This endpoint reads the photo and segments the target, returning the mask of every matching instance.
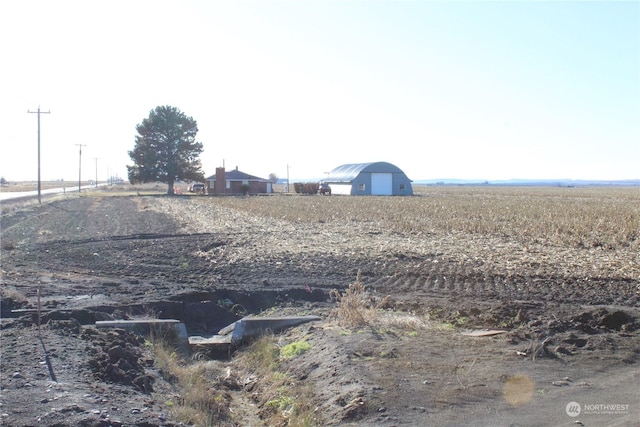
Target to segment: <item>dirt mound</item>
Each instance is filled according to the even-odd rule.
[[[81,337],[91,343],[85,348],[91,357],[89,363],[97,379],[110,383],[116,383],[128,386],[134,386],[139,390],[146,393],[152,393],[154,377],[146,373],[147,369],[153,366],[153,360],[143,355],[140,349],[146,343],[142,336],[130,333],[121,329],[117,329],[104,332],[94,329],[84,329]]]
[[[599,307],[601,308],[592,309],[560,319],[550,321],[547,328],[550,334],[574,330],[590,334],[605,333],[615,331],[629,332],[637,330],[640,326],[637,317],[629,312],[621,310]]]

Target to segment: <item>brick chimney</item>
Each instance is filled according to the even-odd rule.
[[[226,175],[225,168],[223,167],[217,167],[216,169],[215,192],[215,194],[225,194],[226,192]]]

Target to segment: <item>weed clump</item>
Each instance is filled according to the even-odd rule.
[[[288,363],[296,363],[294,358],[308,351],[312,346],[305,340],[295,341],[279,348],[273,333],[267,333],[255,341],[242,351],[237,359],[240,376],[248,379],[244,382],[243,389],[255,397],[258,410],[257,414],[267,425],[290,426],[317,426],[324,425],[320,416],[316,411],[317,405],[314,401],[314,392],[297,381],[288,371]]]
[[[177,352],[174,338],[168,334],[154,333],[148,343],[155,355],[155,365],[161,372],[164,378],[175,385],[179,392],[164,403],[167,407],[181,423],[192,425],[217,425],[221,426],[236,425],[231,421],[230,402],[230,396],[221,390],[220,380],[221,376],[220,368],[215,362],[188,361]]]
[[[350,327],[360,327],[374,324],[379,316],[380,309],[386,306],[388,302],[388,297],[378,301],[374,296],[367,293],[365,286],[361,281],[361,275],[359,270],[355,281],[349,285],[347,289],[342,293],[336,290],[332,290],[330,294],[331,298],[337,302],[337,306],[331,314],[341,326]]]

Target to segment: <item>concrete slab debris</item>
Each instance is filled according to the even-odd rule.
[[[268,331],[276,333],[285,329],[307,322],[321,320],[320,316],[294,316],[272,317],[256,317],[250,316],[237,321],[220,330],[218,334],[210,337],[190,336],[188,340],[191,346],[200,347],[206,347],[212,350],[213,353],[224,354],[230,350],[233,345],[239,345],[244,341],[251,338],[256,337]]]
[[[258,336],[268,331],[276,333],[285,329],[308,322],[321,320],[320,316],[284,316],[280,317],[246,317],[235,322],[231,333],[233,342],[239,342],[246,339]],[[220,330],[228,334],[229,329],[232,325]]]
[[[133,332],[143,334],[148,334],[154,326],[160,327],[164,326],[174,328],[177,332],[179,341],[186,342],[188,338],[188,336],[185,324],[175,319],[137,319],[133,320],[122,320],[100,321],[95,321],[95,326],[98,328],[120,328],[132,331]]]
[[[225,345],[227,346],[231,344],[231,335],[215,335],[210,337],[194,336],[189,336],[188,341],[190,345]]]

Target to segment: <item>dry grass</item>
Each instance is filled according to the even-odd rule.
[[[428,319],[405,312],[395,312],[387,309],[391,306],[390,295],[380,298],[369,293],[361,280],[360,272],[358,272],[356,280],[348,286],[346,290],[342,293],[337,290],[332,290],[330,294],[331,298],[336,301],[336,306],[329,315],[341,326],[351,328],[370,327],[383,330],[396,329],[407,331],[414,331],[432,328],[434,325]]]
[[[265,334],[255,341],[242,352],[239,358],[240,365],[248,372],[263,376],[275,372],[280,367],[279,353],[279,349],[275,342],[274,334]]]
[[[176,386],[178,392],[173,396],[167,397],[165,404],[178,420],[186,425],[209,426],[217,426],[234,425],[231,419],[229,396],[223,392],[219,386],[222,375],[219,362],[209,361],[196,361],[185,359],[176,350],[176,346],[172,339],[166,334],[157,334],[152,336],[155,364],[161,371],[164,378]]]
[[[379,314],[379,315],[375,320],[375,324],[377,328],[388,329],[399,329],[405,331],[416,331],[435,328],[437,326],[427,318],[409,313],[397,312],[390,312],[386,311]]]
[[[365,326],[371,326],[375,325],[380,317],[380,309],[386,305],[387,298],[380,300],[369,294],[361,280],[360,271],[358,273],[355,281],[349,285],[345,291],[341,293],[337,290],[332,290],[330,294],[331,298],[336,301],[336,308],[331,312],[331,317],[335,319],[339,325],[354,328]]]
[[[131,184],[125,183],[101,188],[102,191],[115,193],[128,194],[142,194],[146,195],[163,194],[167,194],[168,187],[167,184],[161,183],[153,183],[135,184]],[[186,190],[186,184],[185,186],[185,192]]]
[[[14,182],[12,181],[5,185],[2,185],[2,192],[14,192],[37,191],[38,184],[37,181],[18,181]],[[43,190],[55,188],[72,187],[77,187],[78,183],[70,181],[41,181],[40,186],[42,191]],[[86,186],[90,184],[87,180],[80,185]]]
[[[28,298],[24,294],[13,287],[5,286],[0,287],[0,300],[3,299],[7,300],[10,299],[16,302],[23,303],[28,303]]]
[[[295,363],[295,358],[299,356],[306,351],[308,344],[304,341],[299,341],[279,347],[276,338],[273,334],[265,334],[242,351],[235,361],[235,365],[240,370],[245,390],[252,393],[256,400],[260,418],[267,425],[295,427],[309,427],[322,425],[319,414],[315,414],[314,391],[290,376],[287,372],[286,363]]]

